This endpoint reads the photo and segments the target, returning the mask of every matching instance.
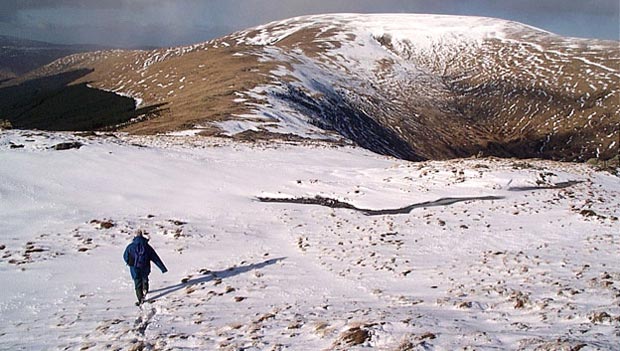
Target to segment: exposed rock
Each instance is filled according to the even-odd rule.
[[[481,201],[488,201],[504,199],[504,197],[500,196],[461,197],[456,198],[441,198],[437,200],[419,203],[396,209],[373,210],[369,209],[361,209],[351,204],[335,199],[328,198],[318,195],[313,198],[276,198],[260,197],[256,198],[261,202],[274,203],[287,203],[300,204],[319,205],[334,208],[344,208],[362,212],[369,216],[387,215],[406,214],[410,213],[413,209],[420,208],[440,206],[448,206],[459,202],[480,200]],[[445,226],[446,222],[442,220],[438,220],[440,226]]]
[[[458,303],[458,308],[465,309],[473,308],[471,307],[473,306],[472,302],[468,302],[470,301],[466,302],[463,302],[459,304]]]
[[[177,226],[181,226],[186,224],[188,223],[183,221],[177,220],[171,220],[173,219],[169,220],[171,223]]]
[[[436,339],[436,335],[435,334],[430,332],[427,332],[418,337],[418,340],[423,340],[428,339],[433,340],[431,339]]]
[[[50,148],[56,150],[61,150],[78,149],[82,147],[83,145],[82,143],[78,142],[65,142],[54,145]]]
[[[596,312],[589,316],[590,321],[595,324],[599,323],[610,322],[612,321],[612,317],[606,312]]]
[[[597,216],[596,212],[591,210],[581,210],[580,213],[582,216],[587,217],[592,217]]]
[[[336,345],[342,345],[353,346],[363,344],[371,339],[371,335],[369,331],[360,327],[354,327],[344,332],[340,335]]]
[[[110,220],[98,220],[95,219],[90,221],[90,223],[94,225],[97,229],[109,229],[115,226],[114,222],[113,222]]]

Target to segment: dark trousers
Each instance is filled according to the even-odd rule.
[[[140,303],[144,302],[144,298],[148,292],[149,288],[149,284],[148,277],[142,277],[134,279],[135,289],[136,295],[139,303]]]

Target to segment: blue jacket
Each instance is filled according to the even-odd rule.
[[[138,268],[130,265],[130,272],[133,279],[138,279],[147,278],[151,271],[151,267],[150,263],[151,261],[164,273],[168,271],[164,264],[155,251],[148,243],[148,240],[145,238],[140,236],[136,236],[131,244],[128,245],[123,255],[124,260],[129,266],[129,257],[130,253],[134,258],[136,256],[135,252],[135,248],[137,244],[142,243],[146,247],[146,251],[148,256],[148,263],[146,267]]]

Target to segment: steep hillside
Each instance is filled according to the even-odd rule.
[[[260,138],[278,135],[338,140],[343,137],[373,151],[411,160],[452,158],[480,154],[525,157],[539,157],[564,160],[608,159],[618,155],[620,115],[620,50],[617,42],[565,38],[517,23],[486,18],[420,15],[367,15],[346,14],[302,17],[268,24],[194,46],[146,51],[112,51],[73,55],[55,62],[13,84],[62,72],[87,69],[93,71],[70,84],[81,84],[135,98],[137,107],[154,106],[144,118],[132,119],[123,129],[136,133],[156,133],[189,130],[193,133],[226,134],[244,138]],[[6,117],[19,127],[31,127],[3,104]]]

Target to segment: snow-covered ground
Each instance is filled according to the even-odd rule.
[[[531,160],[470,159],[439,162],[412,163],[375,155],[365,150],[319,143],[281,143],[239,144],[226,139],[163,136],[157,137],[102,136],[94,138],[58,133],[4,131],[0,137],[0,350],[143,350],[364,350],[470,349],[611,350],[620,346],[620,178],[583,165]],[[170,270],[163,276],[156,268],[151,275],[151,303],[136,308],[132,283],[121,255],[138,227],[150,232],[151,242]],[[391,209],[448,197],[502,197],[496,200],[469,200],[450,205],[415,208],[409,214],[370,216],[358,211],[312,205],[258,202],[257,197],[296,198],[320,195],[367,209]],[[80,149],[54,150],[49,147],[68,140],[83,143]]]

